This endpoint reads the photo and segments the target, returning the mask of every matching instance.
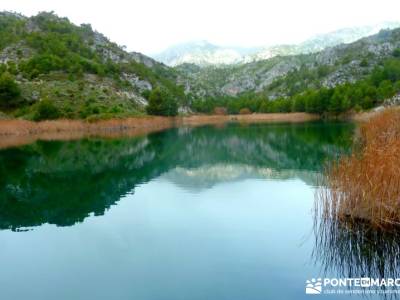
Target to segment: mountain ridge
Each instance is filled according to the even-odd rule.
[[[7,109],[20,108],[12,114],[33,119],[38,107],[43,100],[49,99],[59,112],[58,114],[68,118],[85,118],[99,115],[142,114],[147,103],[149,95],[154,88],[159,87],[169,91],[176,98],[184,98],[183,90],[176,85],[177,77],[174,70],[138,52],[128,52],[122,47],[112,42],[102,34],[92,29],[91,25],[87,24],[75,25],[66,18],[62,18],[51,12],[43,12],[31,17],[27,17],[13,12],[0,12],[0,74],[5,73],[13,75],[21,90],[20,95],[14,103],[2,104]]]
[[[387,21],[371,25],[343,28],[326,33],[315,35],[297,44],[279,44],[260,47],[251,47],[245,48],[241,47],[219,46],[211,43],[205,40],[183,43],[172,46],[159,53],[152,55],[153,58],[167,65],[174,67],[187,63],[197,65],[202,67],[207,66],[217,66],[233,64],[241,64],[263,60],[278,56],[305,54],[317,52],[330,47],[353,42],[361,38],[378,33],[382,29],[392,29],[400,27],[400,22]]]
[[[289,112],[338,113],[351,109],[369,109],[382,103],[383,99],[393,97],[400,89],[400,29],[382,30],[377,34],[363,38],[351,43],[344,43],[315,52],[315,44],[309,42],[310,53],[291,55],[278,55],[265,59],[239,64],[201,66],[185,63],[173,68],[137,52],[128,52],[91,28],[89,24],[74,25],[66,18],[61,18],[53,13],[44,12],[29,18],[19,14],[4,12],[0,14],[0,103],[1,115],[34,120],[62,118],[91,120],[149,114],[176,115],[179,111],[183,113],[212,113],[215,107],[224,108],[227,113],[274,112]],[[196,44],[200,48],[214,48],[212,44],[202,41]],[[242,48],[237,51],[253,51]]]
[[[225,64],[234,64],[242,62],[244,56],[257,52],[261,47],[252,47],[248,48],[242,47],[225,47],[216,45],[204,40],[200,40],[177,44],[169,47],[165,50],[159,53],[152,55],[153,58],[167,65],[172,67],[187,63],[193,63],[200,66],[218,65]]]
[[[176,70],[183,74],[180,78],[182,83],[186,88],[187,93],[191,93],[194,98],[210,97],[236,96],[248,92],[262,93],[272,99],[292,95],[308,88],[333,87],[348,82],[356,82],[372,72],[373,68],[381,63],[383,59],[391,57],[393,51],[400,46],[400,28],[392,30],[382,30],[377,34],[361,39],[349,44],[341,44],[334,47],[329,47],[321,51],[314,53],[273,57],[265,60],[255,61],[239,65],[217,66],[200,67],[188,64],[177,66]]]

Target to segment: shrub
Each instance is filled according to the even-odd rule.
[[[151,115],[172,116],[176,116],[178,112],[178,104],[176,100],[165,90],[158,87],[151,91],[148,104],[146,108],[147,113]]]
[[[37,104],[35,113],[34,114],[33,118],[35,121],[46,120],[56,119],[60,117],[61,115],[60,111],[56,106],[53,101],[46,99],[41,101]]]
[[[360,63],[360,67],[367,67],[369,65],[368,60],[364,58],[365,59],[362,59]]]
[[[400,57],[400,48],[398,48],[393,51],[393,56],[396,57]]]
[[[243,115],[250,114],[252,113],[250,109],[248,108],[242,108],[241,110],[240,108],[239,114]]]
[[[0,106],[5,108],[9,108],[13,107],[18,104],[18,102],[21,92],[19,87],[12,76],[9,73],[5,72],[0,77]]]
[[[358,104],[357,103],[354,107],[354,111],[357,112],[361,112],[362,111],[362,107]]]
[[[215,107],[214,110],[214,114],[217,115],[226,115],[227,113],[227,109],[224,107]]]

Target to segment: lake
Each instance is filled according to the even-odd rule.
[[[263,299],[308,299],[305,290],[306,279],[339,275],[340,267],[325,258],[335,254],[323,248],[315,237],[313,212],[315,188],[321,183],[321,172],[327,162],[350,150],[354,126],[348,123],[311,122],[296,124],[231,124],[190,128],[176,128],[139,137],[112,139],[93,138],[71,141],[39,141],[34,144],[0,150],[0,299],[172,299],[244,300]],[[341,295],[340,300],[350,296]]]

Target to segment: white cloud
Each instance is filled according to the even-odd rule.
[[[377,23],[383,21],[399,21],[400,1],[396,0],[283,0],[204,0],[200,1],[186,0],[132,0],[94,1],[72,0],[67,1],[55,0],[2,0],[0,4],[0,10],[12,10],[28,15],[35,14],[39,11],[49,11],[54,10],[58,15],[67,17],[75,23],[91,23],[94,28],[103,33],[118,44],[125,45],[131,50],[147,53],[155,53],[173,44],[191,40],[208,40],[216,44],[227,45],[249,46],[300,41],[315,34],[332,31],[338,28]]]

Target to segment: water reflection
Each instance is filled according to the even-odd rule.
[[[323,218],[317,213],[315,216],[314,225],[315,241],[312,255],[314,262],[322,268],[322,273],[329,278],[329,274],[335,274],[335,278],[352,278],[393,279],[400,278],[400,233],[399,228],[395,228],[383,230],[378,228],[371,228],[371,226],[359,220],[340,220],[329,218]],[[363,288],[363,296],[370,297],[369,290],[381,290],[383,299],[398,299],[400,295],[396,294],[398,287],[373,286],[372,288]]]
[[[91,214],[102,215],[124,195],[134,192],[136,186],[161,176],[190,191],[207,188],[218,183],[246,178],[299,178],[311,185],[315,185],[315,176],[320,170],[325,160],[332,159],[340,153],[348,149],[352,134],[351,125],[340,123],[325,124],[321,123],[301,124],[258,124],[242,126],[234,123],[220,128],[210,127],[173,129],[137,138],[123,139],[88,139],[64,142],[39,142],[23,147],[0,151],[0,228],[16,230],[23,227],[30,227],[48,223],[60,226],[69,226],[82,221]]]
[[[191,169],[179,167],[173,169],[161,177],[191,192],[201,192],[203,189],[210,188],[220,183],[229,182],[239,182],[245,179],[262,179],[283,180],[295,178],[298,178],[310,185],[315,185],[319,178],[320,172],[309,170],[290,170],[278,170],[267,167],[260,167],[243,164],[217,164],[213,165],[206,165]]]
[[[371,228],[369,225],[361,223],[345,222],[325,222],[317,230],[315,248],[313,252],[314,257],[320,262],[324,269],[325,273],[334,272],[345,278],[359,278],[363,277],[380,278],[400,278],[400,232],[396,230],[392,231],[385,231]]]

